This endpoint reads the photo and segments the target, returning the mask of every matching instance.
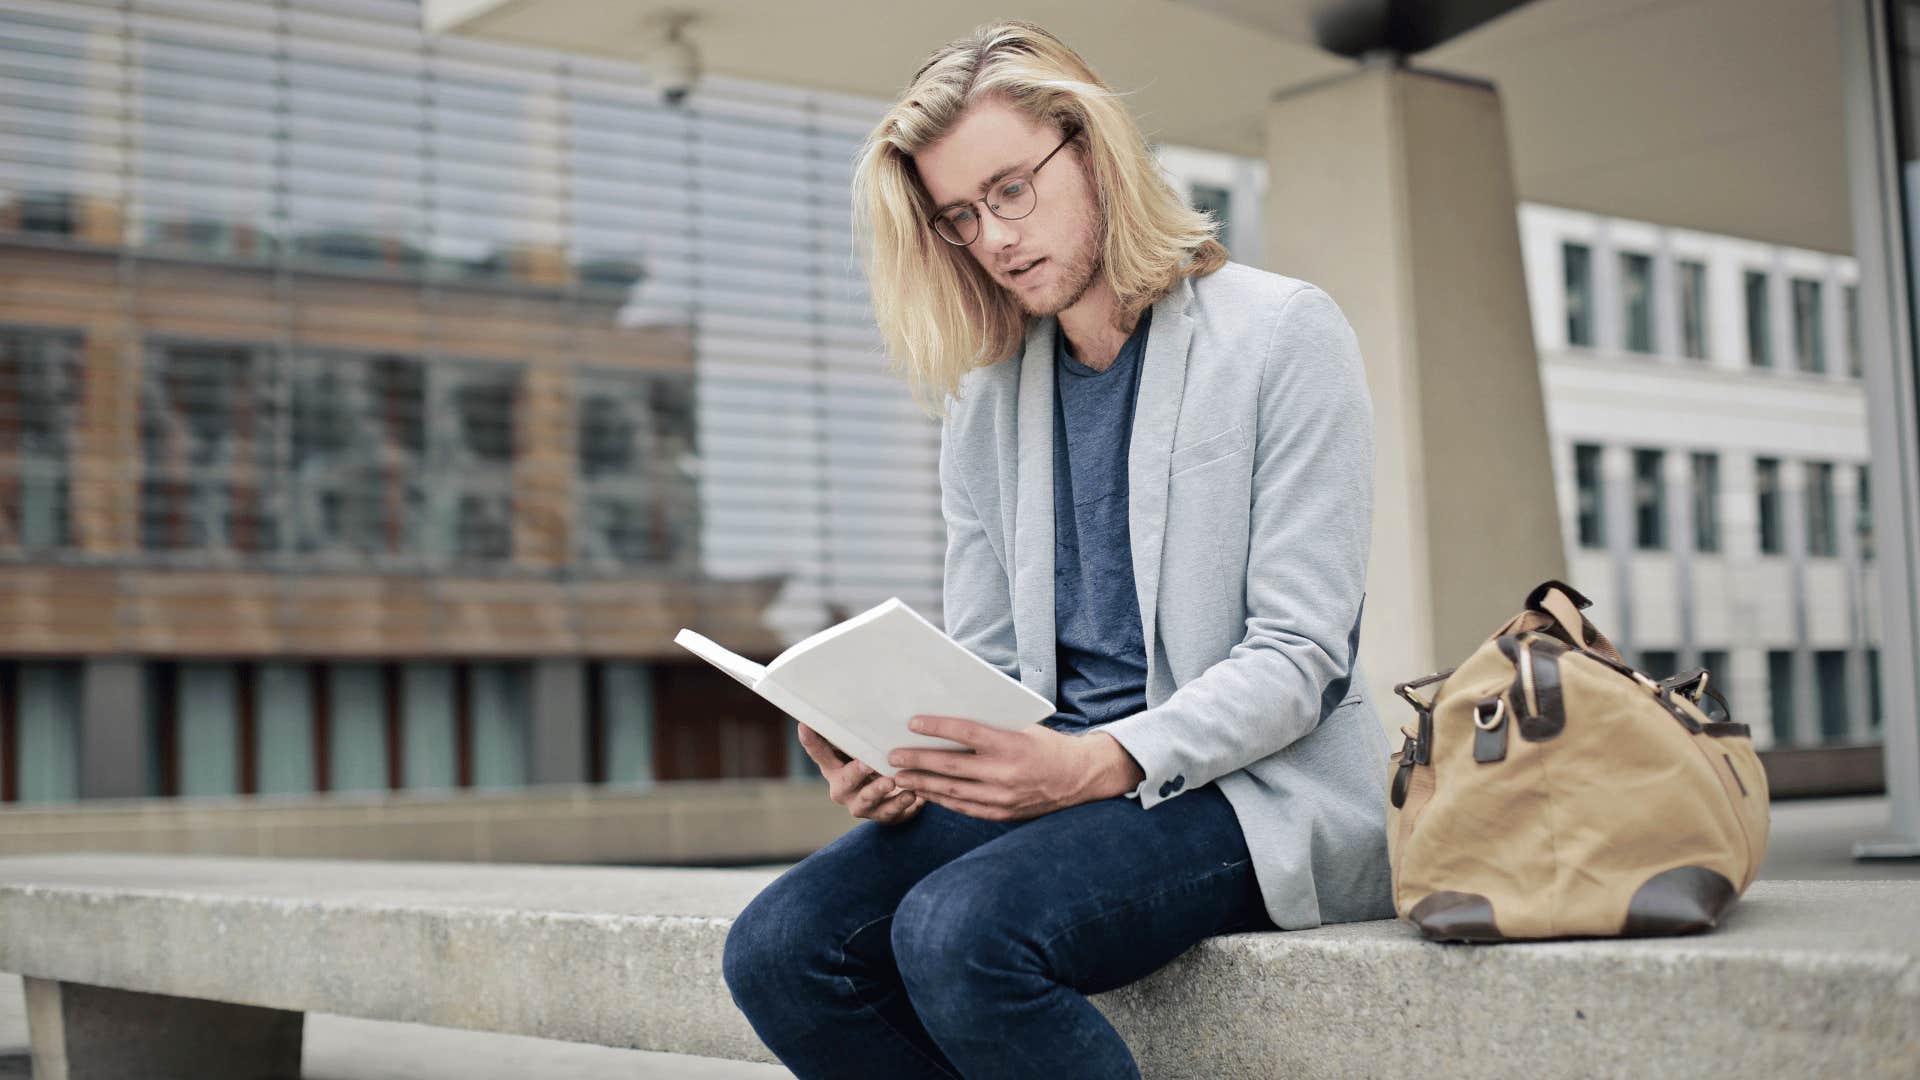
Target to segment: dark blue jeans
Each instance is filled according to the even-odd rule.
[[[1086,996],[1126,985],[1161,968],[1206,936],[1276,928],[1266,913],[1237,819],[1218,787],[1208,784],[1146,810],[1121,795],[1010,824],[980,820],[928,803],[905,824],[863,822],[773,880],[741,913],[728,935],[722,968],[733,997],[767,1047],[799,1077],[897,1078],[1138,1077],[1138,1069],[1124,1041]]]

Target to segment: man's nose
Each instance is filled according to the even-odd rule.
[[[979,241],[987,251],[997,251],[1007,247],[1018,239],[1018,234],[1011,223],[992,213],[985,214],[981,226],[982,234]]]

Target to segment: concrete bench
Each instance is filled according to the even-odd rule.
[[[650,869],[87,854],[0,858],[0,970],[25,975],[37,1079],[296,1076],[305,1011],[438,1025],[741,1060],[773,1061],[732,1004],[720,972],[729,920],[775,874],[749,870]],[[1423,942],[1408,925],[1388,921],[1209,939],[1145,981],[1093,998],[1128,1040],[1148,1077],[1413,1076],[1913,1076],[1920,1073],[1920,881],[1758,882],[1716,933],[1677,939],[1459,946]]]

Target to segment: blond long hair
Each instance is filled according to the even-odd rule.
[[[1023,347],[1029,318],[1010,294],[989,276],[966,250],[940,239],[926,223],[934,210],[912,158],[950,132],[970,105],[989,99],[1002,101],[1035,121],[1077,131],[1073,148],[1090,174],[1098,205],[1105,280],[1118,300],[1115,329],[1126,332],[1140,312],[1168,293],[1183,276],[1212,274],[1229,259],[1213,217],[1190,208],[1163,175],[1135,120],[1117,94],[1064,42],[1031,22],[991,22],[935,51],[856,154],[852,191],[856,251],[864,265],[876,318],[889,358],[889,371],[906,375],[916,403],[930,416],[942,417],[968,370],[1010,358]]]

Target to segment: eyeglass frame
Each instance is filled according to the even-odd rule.
[[[948,211],[977,203],[983,206],[994,216],[1007,221],[1022,220],[1036,210],[1038,205],[1037,185],[1034,189],[1034,206],[1018,217],[1007,217],[985,200],[986,196],[946,205],[927,219],[929,227],[944,241],[956,247],[967,247],[979,239],[981,231],[977,226],[973,238],[963,243],[949,239],[938,227],[939,221]],[[1004,177],[995,183],[996,188],[1012,180],[1023,180],[1032,186],[1034,178],[1054,156],[1077,136],[1081,130],[1078,125],[1069,125],[1065,138],[1037,164],[1027,172]]]

